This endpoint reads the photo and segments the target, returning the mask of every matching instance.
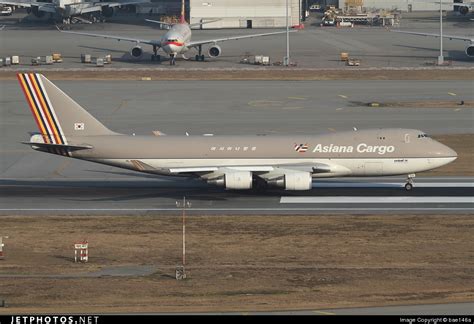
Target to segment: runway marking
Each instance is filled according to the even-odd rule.
[[[448,92],[449,95],[452,96],[456,96],[457,94],[452,92]]]
[[[333,132],[337,131],[333,128],[328,128],[329,131]]]
[[[283,107],[283,110],[294,110],[303,109],[303,107]]]
[[[307,98],[303,97],[290,97],[292,96],[288,97],[288,99],[301,100],[307,100]]]
[[[401,188],[405,186],[402,180],[398,183],[388,183],[390,182],[382,183],[360,182],[314,182],[312,186],[314,188]],[[474,182],[458,182],[454,183],[432,182],[419,182],[414,184],[414,188],[474,188]]]
[[[344,110],[343,109],[343,108],[337,108],[336,111]]]
[[[317,314],[324,315],[336,315],[336,313],[327,312],[321,311],[314,311],[312,312]]]
[[[458,108],[453,111],[460,111],[461,109],[462,108]]]
[[[338,95],[338,97],[345,99],[349,98],[348,97],[344,95]]]
[[[474,204],[474,196],[465,197],[433,196],[428,197],[392,196],[378,196],[374,197],[356,196],[342,196],[320,197],[300,197],[282,196],[279,203],[295,203],[299,204],[303,203],[322,204],[400,204],[407,204],[414,203],[418,204],[423,203],[467,203]]]

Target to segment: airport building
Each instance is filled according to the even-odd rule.
[[[286,6],[287,0],[189,0],[189,11],[190,23],[196,23],[220,19],[220,20],[207,24],[201,26],[203,29],[208,28],[265,28],[286,27],[286,14],[287,10]],[[289,25],[294,26],[299,24],[301,20],[302,5],[301,0],[288,0],[288,4]]]
[[[294,26],[299,25],[302,19],[301,13],[303,12],[306,0],[186,0],[186,17],[190,23],[195,23],[218,20],[214,22],[202,25],[202,29],[237,28],[277,28],[286,27],[286,3],[288,2],[288,7],[289,25]],[[178,17],[180,13],[181,0],[151,0],[149,3],[137,5],[137,13],[144,14],[169,16],[170,17]]]

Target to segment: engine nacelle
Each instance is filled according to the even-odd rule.
[[[283,188],[286,190],[312,190],[312,178],[311,173],[307,172],[292,172],[294,173],[289,173],[280,178],[268,181],[269,185],[278,187]]]
[[[215,45],[211,47],[210,46],[208,53],[209,56],[212,57],[217,57],[221,55],[222,53],[222,51],[220,47],[221,46]]]
[[[103,6],[101,11],[102,15],[106,17],[112,17],[114,14],[114,9],[113,7],[105,6]]]
[[[459,13],[463,15],[467,15],[469,12],[469,8],[466,6],[463,6],[459,7]]]
[[[234,172],[229,172],[220,177],[215,179],[211,179],[206,182],[213,184],[224,187],[227,189],[252,189],[252,173],[249,171],[236,171]]]
[[[134,58],[138,58],[142,56],[143,52],[142,48],[140,46],[136,46],[132,48],[130,54],[131,52],[131,54]]]
[[[468,57],[474,57],[474,44],[470,44],[466,47],[465,52]]]

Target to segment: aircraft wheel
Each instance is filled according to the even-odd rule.
[[[201,56],[200,58],[203,63],[205,60],[205,55],[201,55]]]
[[[200,60],[200,56],[199,55],[195,55],[195,60],[198,61]]]
[[[405,190],[407,191],[411,191],[413,189],[413,185],[410,183],[406,183],[405,186]]]

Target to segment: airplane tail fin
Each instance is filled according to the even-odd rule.
[[[181,6],[180,23],[183,24],[186,22],[185,17],[185,0],[182,0]]]
[[[67,95],[41,74],[31,73],[22,73],[17,75],[25,96],[43,139],[46,144],[68,145],[67,138],[71,136],[117,135],[107,128]]]

